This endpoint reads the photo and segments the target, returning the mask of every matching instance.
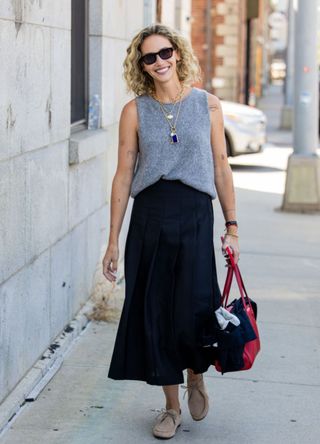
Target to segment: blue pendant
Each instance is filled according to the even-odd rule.
[[[171,132],[170,134],[171,140],[172,145],[174,143],[178,143],[178,137],[176,133],[175,132]]]

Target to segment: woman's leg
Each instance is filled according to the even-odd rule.
[[[204,383],[203,378],[203,374],[195,374],[192,369],[187,369],[188,375],[187,381],[188,395],[188,405],[191,415],[194,420],[200,420],[204,418],[207,414],[209,409],[209,399]]]
[[[173,409],[179,413],[180,412],[179,393],[179,385],[168,385],[162,387],[165,394],[166,400],[166,409]]]
[[[162,387],[165,394],[166,400],[166,410],[162,412],[157,416],[157,420],[153,427],[153,433],[155,437],[162,438],[171,438],[176,434],[176,429],[180,426],[181,422],[180,406],[178,393],[179,385],[168,385]],[[170,409],[175,411],[169,411]]]
[[[194,383],[201,380],[202,374],[195,374],[192,369],[189,369],[188,367],[187,371],[188,379],[188,383]]]

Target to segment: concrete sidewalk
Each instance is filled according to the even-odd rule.
[[[211,402],[211,408],[206,419],[200,422],[192,421],[187,408],[187,398],[181,399],[183,423],[172,442],[232,444],[294,444],[319,443],[320,427],[319,419],[320,403],[320,252],[320,215],[305,215],[278,212],[277,208],[281,205],[285,176],[286,160],[292,149],[283,143],[284,132],[279,132],[279,147],[276,138],[276,126],[272,131],[272,141],[261,154],[239,157],[231,160],[236,188],[241,254],[240,266],[249,295],[258,303],[258,316],[262,349],[251,371],[220,375],[212,368],[206,373],[205,378]],[[115,381],[106,378],[117,325],[91,322],[66,357],[62,367],[34,402],[26,405],[0,441],[4,444],[101,444],[106,442],[135,444],[157,442],[150,432],[158,409],[164,407],[162,388],[147,385],[143,382]],[[225,277],[224,260],[220,252],[219,237],[223,230],[223,219],[219,204],[215,202],[215,234],[217,263],[221,287]],[[270,94],[264,101],[266,112],[279,104],[279,96]]]

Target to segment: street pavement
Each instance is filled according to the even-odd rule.
[[[204,421],[194,422],[188,413],[187,398],[182,397],[184,390],[180,388],[183,422],[172,442],[231,444],[297,444],[318,443],[320,434],[320,236],[320,215],[287,213],[280,211],[285,181],[285,172],[288,155],[292,152],[292,134],[277,129],[276,111],[282,107],[278,87],[270,89],[260,104],[269,117],[269,142],[262,153],[238,157],[231,160],[236,190],[241,253],[239,265],[249,294],[258,304],[258,323],[260,330],[262,348],[252,370],[221,375],[212,367],[204,376],[210,398],[210,411]],[[151,386],[139,381],[114,381],[107,378],[107,374],[115,336],[117,323],[91,322],[65,358],[63,365],[34,402],[26,405],[0,441],[4,444],[81,444],[124,443],[135,444],[156,442],[151,433],[152,425],[159,409],[164,408],[164,399],[161,387]],[[214,203],[216,253],[219,282],[222,287],[226,272],[219,239],[223,231],[223,220],[218,201]]]

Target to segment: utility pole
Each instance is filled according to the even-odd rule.
[[[295,22],[295,53],[294,60],[295,64],[294,77],[295,92],[294,97],[294,152],[289,158],[287,172],[285,192],[282,206],[283,210],[300,212],[313,211],[320,211],[320,159],[317,155],[316,151],[318,144],[318,127],[319,101],[317,55],[317,0],[295,0],[294,6]]]
[[[281,128],[286,129],[291,129],[293,122],[293,115],[294,93],[294,47],[295,43],[294,22],[294,13],[293,0],[288,0],[288,14],[287,12],[288,25],[287,52],[286,63],[285,96],[284,105],[282,110],[281,121]]]

